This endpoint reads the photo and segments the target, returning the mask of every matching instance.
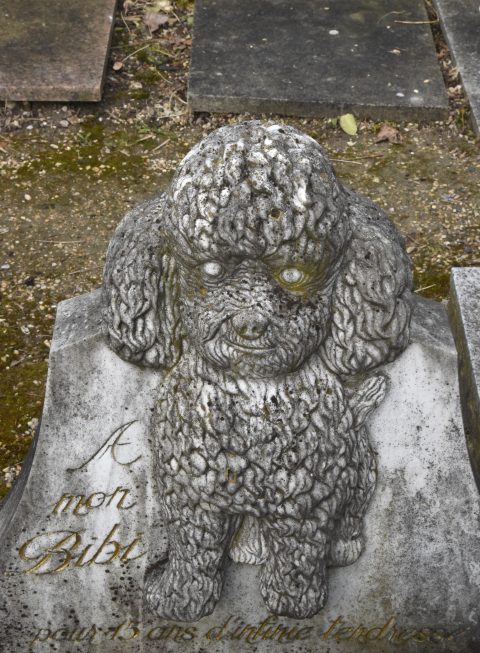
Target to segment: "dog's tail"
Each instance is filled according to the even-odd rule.
[[[363,426],[372,412],[376,409],[383,400],[386,394],[388,386],[388,380],[386,374],[378,374],[368,378],[351,392],[350,390],[350,405],[353,414],[355,427],[359,428]]]

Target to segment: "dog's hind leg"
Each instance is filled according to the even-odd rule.
[[[374,454],[369,445],[366,429],[362,427],[358,434],[358,440],[359,452],[357,456],[358,462],[353,477],[356,481],[350,500],[344,508],[343,513],[336,523],[332,537],[328,560],[329,566],[346,566],[355,562],[360,556],[363,551],[365,544],[363,533],[363,519],[372,497],[376,483],[376,462]]]
[[[318,521],[314,519],[299,520],[291,518],[272,518],[263,521],[268,549],[268,557],[261,574],[261,592],[264,600],[270,611],[278,615],[283,615],[295,618],[307,618],[313,616],[324,606],[327,599],[326,559],[327,549],[327,538],[319,528]]]
[[[237,519],[222,513],[202,510],[199,506],[173,505],[168,507],[168,514],[172,516],[168,524],[169,555],[168,562],[154,568],[147,575],[144,591],[146,602],[150,610],[160,617],[180,621],[195,621],[212,612],[220,596],[224,579],[224,566],[230,540]]]

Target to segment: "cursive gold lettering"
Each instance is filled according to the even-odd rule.
[[[128,545],[120,558],[121,562],[130,562],[139,558],[145,554],[141,553],[132,557],[129,557],[130,553],[137,547],[140,545],[142,533],[140,533],[132,542],[130,545]]]
[[[156,626],[149,630],[146,636],[149,641],[169,640],[178,642],[181,641],[188,641],[192,639],[196,636],[196,628],[192,627],[184,628],[177,625],[165,625],[161,626]]]
[[[364,637],[365,641],[371,641],[380,640],[384,638],[384,637],[395,621],[395,619],[393,616],[381,627],[376,627],[372,628],[365,633]]]
[[[79,532],[67,531],[57,531],[47,534],[43,534],[33,537],[20,547],[19,552],[20,558],[25,561],[38,561],[30,568],[23,573],[34,573],[38,574],[49,573],[58,573],[66,569],[69,565],[73,557],[72,553],[81,542],[81,536]],[[52,545],[48,543],[53,537],[60,535],[60,539]],[[52,568],[49,564],[56,559],[57,565]],[[43,567],[47,567],[46,571],[40,571]]]
[[[47,641],[47,640],[50,635],[50,630],[46,628],[41,628],[43,629],[39,629],[33,638],[30,643],[30,645],[32,645],[38,642],[43,642]]]
[[[125,488],[117,487],[111,495],[106,495],[110,497],[108,503],[105,505],[110,506],[113,500],[118,494],[122,495],[115,506],[119,509],[125,509],[127,510],[131,508],[136,505],[136,502],[130,503],[130,505],[124,505],[125,500],[130,494],[130,490]]]
[[[323,637],[324,639],[328,639],[330,635],[338,625],[345,623],[343,621],[343,617],[341,616],[337,617],[333,622],[332,620],[330,627],[327,631],[323,633]]]
[[[124,504],[130,495],[130,490],[119,486],[110,494],[98,491],[90,494],[76,494],[64,493],[56,503],[52,510],[52,514],[59,514],[70,513],[79,516],[87,515],[91,510],[100,508],[101,506],[109,507],[113,504],[118,510],[127,510],[136,505],[136,502],[130,502],[128,506]],[[113,501],[116,500],[116,505]]]
[[[94,624],[88,627],[70,626],[39,628],[30,641],[30,646],[44,642],[91,642],[98,636],[121,642],[143,639],[153,643],[162,641],[183,642],[193,640],[199,635],[197,627],[169,623],[151,624],[128,619],[116,626],[99,628]],[[459,637],[465,633],[464,629],[453,630],[422,628],[399,628],[393,615],[381,626],[371,626],[348,624],[342,616],[331,621],[327,630],[328,638],[337,642],[357,640],[363,644],[374,641],[382,640],[394,643],[414,642],[434,645],[441,641],[450,641]],[[237,616],[230,615],[222,624],[212,626],[202,635],[207,641],[216,642],[223,640],[242,640],[249,643],[253,643],[267,640],[285,645],[287,641],[300,641],[308,639],[312,634],[314,627],[299,624],[287,625],[278,621],[278,616],[270,615],[260,622],[255,624],[247,623]],[[110,541],[115,532],[112,528],[104,542]]]
[[[75,468],[67,468],[68,472],[78,471],[87,467],[92,461],[100,459],[108,452],[115,463],[119,464],[122,466],[129,466],[138,461],[142,457],[140,455],[131,460],[123,461],[119,458],[119,447],[129,446],[132,442],[122,442],[122,439],[125,433],[137,420],[133,420],[117,428],[103,443],[83,464]]]
[[[229,616],[222,626],[213,627],[208,630],[206,634],[206,638],[210,640],[217,640],[217,641],[221,640],[225,630],[230,622],[234,616]]]
[[[132,640],[136,638],[140,635],[140,623],[131,621],[120,624],[112,633],[111,640],[117,640],[128,641]]]
[[[30,647],[38,643],[49,641],[53,641],[57,642],[62,641],[79,642],[86,641],[93,642],[99,632],[99,631],[94,623],[88,628],[77,628],[72,630],[64,627],[56,630],[52,630],[48,628],[39,629],[30,642]]]
[[[141,557],[146,553],[136,551],[141,545],[141,532],[126,546],[116,539],[120,524],[115,524],[100,544],[85,543],[82,538],[82,531],[56,531],[35,536],[23,544],[19,550],[19,557],[24,561],[36,563],[22,573],[48,574],[59,573],[71,566],[78,568],[94,565],[108,565],[118,558],[122,563],[128,563]]]
[[[345,626],[347,627],[342,627],[338,629],[335,633],[334,638],[336,641],[340,641],[345,639],[349,639],[349,636],[355,628],[352,626]]]
[[[119,554],[121,549],[120,543],[112,539],[118,530],[120,524],[115,524],[111,530],[103,541],[100,546],[96,552],[92,557],[86,564],[91,565],[94,563],[99,564],[108,564],[114,560]],[[109,546],[113,546],[113,551],[106,553],[105,551]],[[108,557],[106,559],[98,561],[99,557],[100,559],[103,553]]]
[[[427,628],[400,628],[396,622],[396,618],[392,616],[381,626],[368,627],[363,624],[355,625],[347,624],[341,616],[330,622],[330,626],[322,635],[323,639],[333,639],[337,641],[351,641],[355,640],[362,643],[384,640],[396,643],[405,643],[411,640],[421,643],[445,640],[449,640],[459,636],[466,631],[460,630],[455,633],[439,630],[434,630]]]

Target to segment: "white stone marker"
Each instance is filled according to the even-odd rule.
[[[40,433],[20,478],[0,512],[0,639],[5,651],[87,651],[107,653],[137,651],[252,651],[343,651],[474,651],[479,644],[480,548],[480,502],[470,465],[462,428],[457,379],[457,357],[443,307],[435,302],[417,299],[410,346],[393,364],[386,366],[391,389],[370,423],[371,440],[378,457],[379,481],[366,519],[366,550],[354,565],[330,570],[330,594],[326,608],[312,619],[298,620],[267,614],[258,589],[258,567],[230,562],[223,596],[214,613],[195,623],[168,622],[151,616],[142,606],[142,585],[146,567],[160,556],[165,537],[152,496],[152,472],[146,426],[161,375],[121,361],[106,345],[100,332],[100,292],[95,292],[60,303],[52,346],[45,404]]]

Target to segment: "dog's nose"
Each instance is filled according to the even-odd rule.
[[[268,318],[266,316],[252,312],[243,312],[233,316],[232,323],[233,327],[236,333],[243,338],[249,340],[255,340],[261,337],[267,329],[269,322]]]

